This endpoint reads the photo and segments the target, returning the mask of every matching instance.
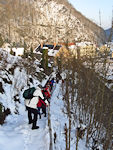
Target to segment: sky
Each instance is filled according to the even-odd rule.
[[[76,9],[77,10],[82,13],[82,14],[88,18],[92,21],[99,25],[101,24],[101,27],[105,29],[107,29],[111,27],[112,19],[113,2],[113,0],[68,0]]]

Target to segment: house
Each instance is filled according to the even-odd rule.
[[[3,49],[9,53],[10,53],[12,49],[12,53],[13,51],[15,56],[20,56],[24,55],[24,48],[22,47],[17,47],[19,48],[14,47],[10,47],[12,46],[8,43],[4,43],[2,47]]]
[[[20,47],[16,48],[14,48],[16,47],[12,48],[13,53],[14,51],[15,56],[20,56],[24,55],[24,48],[22,47],[18,48]]]
[[[40,46],[39,44],[37,48],[35,48],[34,53],[41,54],[42,53],[44,49],[48,49],[48,56],[55,56],[57,52],[58,52],[61,47],[61,45],[51,44],[40,44]]]

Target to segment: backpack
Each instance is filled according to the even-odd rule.
[[[30,88],[24,91],[23,96],[25,99],[32,99],[33,98],[33,94],[36,89],[34,88],[36,87],[31,87],[33,88]]]

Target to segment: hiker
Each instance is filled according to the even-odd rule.
[[[52,91],[53,85],[55,82],[53,77],[50,81],[50,86]]]
[[[45,100],[46,98],[47,103],[46,101],[46,105],[45,106],[43,102],[41,107],[42,109],[42,113],[45,114],[44,117],[46,117],[46,107],[48,106],[50,102],[49,101],[50,96],[51,96],[49,92],[47,91],[47,87],[44,87],[42,91],[44,98]]]
[[[43,95],[40,88],[38,87],[37,87],[33,94],[34,97],[31,99],[25,100],[25,102],[26,108],[28,112],[28,116],[29,124],[32,124],[32,129],[38,129],[39,127],[40,126],[36,126],[37,121],[37,117],[39,112],[38,111],[40,110],[37,110],[37,105],[39,101],[39,97],[41,97],[41,99],[44,99]]]
[[[44,88],[44,94],[48,100],[51,96],[50,87],[51,86],[47,84]]]
[[[46,118],[46,108],[48,105],[49,104],[45,98],[43,100],[40,96],[39,99],[39,100],[37,104],[37,107],[40,118],[41,119],[40,109],[42,108],[42,111],[45,115]]]
[[[45,88],[48,88],[50,94],[51,91],[50,80],[48,80],[45,86]]]
[[[62,79],[62,78],[59,72],[57,72],[56,77],[56,81],[58,84],[58,81]]]

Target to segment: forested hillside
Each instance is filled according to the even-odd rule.
[[[42,42],[49,43],[63,43],[67,41],[71,42],[82,41],[91,41],[95,43],[101,43],[105,42],[105,39],[104,30],[99,27],[73,8],[73,6],[66,0],[61,1],[57,0],[23,0],[8,0],[4,1],[0,0],[0,32],[4,41],[10,42],[14,45],[19,45],[23,46],[25,43],[29,46],[28,47],[32,46],[34,47],[38,45],[38,43]]]

